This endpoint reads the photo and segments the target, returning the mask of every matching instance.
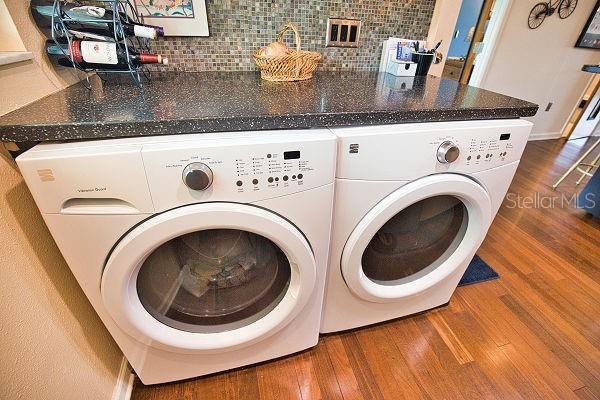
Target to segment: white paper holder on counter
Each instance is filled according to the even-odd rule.
[[[391,74],[395,76],[403,76],[410,77],[415,76],[417,69],[417,63],[410,61],[402,61],[398,60],[391,54],[386,67],[386,72]]]

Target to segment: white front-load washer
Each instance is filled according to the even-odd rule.
[[[501,204],[516,170],[533,124],[522,120],[498,120],[491,121],[444,122],[332,129],[338,137],[338,159],[329,267],[321,328],[323,333],[345,330],[400,317],[433,308],[447,303],[480,244]]]
[[[329,130],[292,130],[283,132],[246,132],[133,138],[38,145],[17,158],[18,165],[55,240],[87,297],[144,384],[153,384],[204,375],[283,356],[317,344],[328,255],[337,138]]]

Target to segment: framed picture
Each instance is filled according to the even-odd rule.
[[[207,14],[205,0],[133,0],[134,5],[139,15],[143,17],[144,23],[161,26],[163,27],[166,36],[209,36]]]
[[[583,30],[576,43],[575,47],[596,49],[600,49],[600,0],[598,0]]]

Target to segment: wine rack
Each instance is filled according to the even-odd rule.
[[[135,67],[131,61],[130,53],[137,52],[149,51],[149,39],[126,35],[121,19],[122,14],[125,23],[132,23],[143,24],[143,17],[139,16],[135,8],[129,0],[94,0],[93,3],[100,4],[107,9],[112,10],[112,22],[106,21],[107,24],[113,23],[114,42],[123,49],[127,57],[127,61],[128,67],[120,70],[96,68],[84,68],[76,61],[73,55],[63,51],[64,56],[70,60],[78,79],[81,79],[76,71],[82,71],[86,72],[84,80],[85,86],[90,89],[89,73],[94,72],[103,80],[107,80],[111,74],[129,74],[137,85],[141,87],[143,79],[150,80],[150,73],[145,66]],[[75,38],[68,29],[65,21],[68,21],[68,15],[62,11],[62,5],[66,0],[54,0],[52,18],[52,39],[59,48],[59,39],[67,40],[69,49],[72,48],[72,43]],[[79,22],[98,22],[98,19],[94,19],[86,20],[80,17]]]

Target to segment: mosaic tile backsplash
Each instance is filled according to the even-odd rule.
[[[325,70],[374,70],[378,68],[382,42],[390,36],[426,39],[436,0],[399,0],[395,1],[367,0],[342,1],[318,0],[265,1],[261,0],[206,0],[211,37],[168,37],[159,39],[153,46],[155,51],[168,57],[171,65],[161,66],[160,70],[195,71],[244,71],[257,69],[251,57],[255,49],[274,41],[278,31],[288,20],[299,25],[302,41],[302,49],[321,52],[323,56],[318,68]],[[354,18],[363,20],[359,48],[325,48],[325,36],[328,17]],[[292,46],[293,33],[289,30],[288,45]]]

